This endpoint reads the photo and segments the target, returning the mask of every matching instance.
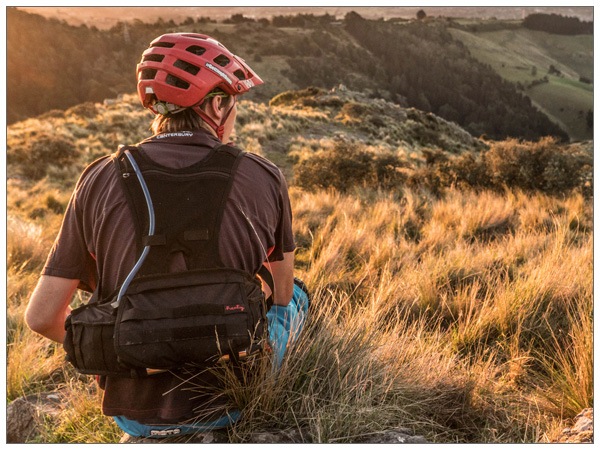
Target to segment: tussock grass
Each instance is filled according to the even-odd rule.
[[[378,312],[375,306],[367,314],[356,305],[350,295],[329,290],[317,292],[315,297],[322,301],[322,306],[315,309],[306,326],[305,332],[290,350],[282,368],[275,375],[271,372],[252,390],[253,400],[247,403],[243,421],[234,427],[233,434],[243,442],[258,428],[297,428],[304,442],[355,442],[401,424],[405,427],[422,430],[427,429],[438,435],[447,432],[446,418],[460,413],[472,386],[459,372],[447,346],[440,343],[428,345],[418,338],[423,330],[423,323],[408,324],[404,321],[388,322],[379,327],[373,326]],[[433,366],[437,367],[439,377],[428,370]],[[415,372],[422,376],[414,377]]]
[[[12,332],[12,342],[8,347],[7,363],[10,369],[7,373],[7,399],[12,400],[21,396],[42,392],[52,385],[55,374],[64,363],[64,354],[56,345],[32,333],[21,321]]]
[[[16,352],[15,358],[23,357],[28,358],[35,354],[19,355],[27,346],[16,349],[12,349],[11,345],[21,346],[21,341],[26,338],[31,344],[31,338],[27,334],[29,330],[24,330],[23,316],[28,298],[36,284],[39,274],[50,248],[50,242],[44,235],[42,228],[34,223],[21,219],[16,216],[9,215],[7,219],[7,277],[8,281],[6,291],[7,297],[7,312],[6,323],[7,343],[9,347],[9,360],[11,352]],[[21,379],[16,375],[16,385],[14,389],[10,387],[12,372],[9,376],[9,392],[20,392]],[[16,362],[18,366],[26,366],[34,361],[28,359],[26,363]]]
[[[538,357],[544,369],[547,384],[553,386],[551,391],[540,390],[540,394],[552,405],[556,414],[565,417],[573,417],[585,408],[590,407],[593,403],[593,336],[590,332],[593,328],[592,302],[578,300],[567,308],[567,320],[571,325],[571,329],[567,336],[562,340],[553,335],[550,344],[550,352],[546,353],[539,352]]]
[[[8,267],[20,271],[30,271],[41,268],[47,257],[47,244],[43,239],[41,227],[33,223],[25,221],[14,216],[7,217],[7,255]]]
[[[70,370],[66,369],[62,375],[66,381],[59,384],[57,389],[63,399],[51,415],[46,415],[46,426],[44,431],[38,439],[42,442],[49,443],[95,443],[118,442],[123,434],[112,419],[102,415],[100,407],[102,392],[94,383],[84,383],[73,374]]]
[[[40,226],[10,215],[7,220],[7,313],[6,322],[7,344],[7,361],[10,368],[7,372],[7,397],[12,400],[18,397],[42,390],[56,369],[62,365],[63,355],[57,350],[55,345],[40,337],[33,334],[24,323],[23,317],[28,297],[32,292],[49,249],[49,242],[45,240]]]
[[[400,406],[406,414],[388,416],[397,418],[396,426],[411,427],[435,440],[462,440],[480,442],[530,442],[547,438],[560,405],[560,417],[571,417],[592,402],[591,319],[592,250],[590,228],[591,208],[578,193],[563,200],[539,194],[452,191],[441,201],[409,190],[401,200],[389,193],[344,195],[333,191],[310,193],[292,190],[296,225],[302,246],[298,251],[298,260],[304,264],[302,275],[311,288],[325,295],[317,300],[316,315],[327,322],[326,330],[337,330],[356,347],[368,341],[370,357],[391,352],[393,357],[374,370],[408,390]],[[359,421],[353,420],[353,434],[337,425],[340,434],[333,436],[320,429],[323,415],[314,423],[316,439],[350,439],[374,428],[367,419],[361,433]],[[460,403],[460,414],[444,410],[435,399],[436,385],[455,393],[453,407]],[[315,353],[333,346],[314,343],[322,334],[307,332]],[[424,406],[418,415],[407,414],[415,403]],[[364,341],[352,337],[361,330],[370,330]],[[321,389],[314,397],[327,399],[327,393]],[[344,357],[352,359],[352,352],[345,348]],[[375,402],[382,409],[394,406]],[[408,380],[397,374],[411,374]],[[306,353],[297,357],[306,362]],[[409,367],[396,365],[403,360]],[[336,367],[335,360],[325,367]],[[362,355],[355,360],[370,360]],[[425,400],[418,397],[428,391]],[[331,380],[331,373],[321,378]]]

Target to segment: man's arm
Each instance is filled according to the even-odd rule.
[[[62,343],[65,336],[64,322],[71,309],[69,305],[73,295],[79,283],[79,280],[69,279],[45,275],[42,275],[30,299],[25,314],[25,321],[31,330],[57,342]]]
[[[293,273],[294,267],[294,253],[292,252],[283,253],[284,259],[280,261],[271,262],[267,262],[264,264],[270,271],[273,277],[274,286],[273,299],[273,303],[276,305],[287,306],[292,298],[293,293],[294,277]]]

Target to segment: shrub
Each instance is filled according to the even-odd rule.
[[[47,173],[50,166],[55,166],[59,167],[69,165],[77,159],[78,153],[76,146],[64,137],[57,135],[53,135],[43,134],[36,138],[28,141],[19,145],[9,145],[7,152],[7,159],[8,163],[13,165],[17,171],[24,176],[33,180],[37,180],[43,178]]]
[[[86,102],[75,106],[67,110],[67,114],[72,114],[87,118],[94,118],[98,113],[98,109],[93,102]]]
[[[373,108],[369,105],[362,103],[357,103],[352,101],[345,104],[342,109],[341,113],[355,119],[363,119],[367,115],[373,112]]]
[[[452,186],[467,188],[480,188],[501,191],[507,188],[522,190],[526,192],[542,192],[552,195],[562,195],[577,189],[588,197],[592,195],[592,156],[584,151],[579,151],[573,148],[559,144],[554,138],[545,138],[537,142],[523,142],[511,140],[494,143],[488,151],[478,154],[467,152],[451,158],[441,151],[430,150],[424,151],[427,167],[416,170],[407,181],[410,186],[427,188],[435,194],[441,194],[445,188]]]
[[[287,91],[277,95],[270,100],[269,106],[274,106],[283,105],[287,104],[294,103],[300,99],[308,98],[316,96],[320,94],[324,94],[326,91],[320,88],[310,87],[302,90],[291,91]]]
[[[561,145],[553,138],[545,138],[535,143],[510,140],[495,144],[485,155],[484,163],[491,182],[496,188],[510,187],[522,189],[526,191],[540,191],[554,195],[568,192],[578,187],[582,188],[585,182],[589,178],[588,173],[591,169],[591,155],[573,152],[569,147]]]
[[[300,187],[311,190],[331,187],[343,192],[347,191],[355,186],[368,187],[376,189],[391,189],[400,187],[407,177],[401,170],[407,164],[391,152],[375,153],[366,149],[361,145],[344,141],[337,141],[332,150],[326,150],[298,163],[295,167],[295,183]]]

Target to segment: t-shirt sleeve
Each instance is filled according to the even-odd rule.
[[[296,247],[293,233],[292,222],[292,213],[287,184],[282,174],[280,180],[279,203],[281,214],[275,232],[275,247],[269,255],[268,260],[272,262],[283,260],[283,254],[294,251]]]
[[[80,178],[71,197],[64,216],[60,230],[50,251],[44,267],[41,274],[70,279],[76,279],[80,280],[79,288],[87,291],[92,292],[96,285],[97,273],[95,260],[88,250],[85,238],[84,227],[84,211],[82,207],[84,203],[85,189],[87,184],[85,180],[89,172],[85,171]]]

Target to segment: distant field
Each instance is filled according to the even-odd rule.
[[[585,115],[588,110],[593,108],[593,92],[585,89],[587,87],[591,89],[588,85],[578,86],[563,79],[555,77],[551,77],[550,82],[540,85],[528,90],[528,94],[534,103],[536,103],[551,119],[560,124],[566,129],[573,140],[587,140],[593,138],[593,130],[586,128]]]
[[[536,31],[526,30],[521,30],[520,33],[524,35],[555,60],[560,62],[574,71],[579,75],[592,79],[593,75],[593,35],[564,36]]]
[[[579,81],[582,76],[593,80],[593,35],[563,36],[519,28],[484,32],[470,32],[454,29],[450,30],[454,37],[462,41],[469,49],[472,55],[480,61],[491,66],[500,76],[513,83],[521,82],[525,86],[548,75],[550,82],[527,89],[526,93],[534,103],[554,120],[565,128],[573,140],[593,139],[592,129],[587,129],[585,122],[585,115],[589,109],[593,109],[593,86]],[[551,65],[561,72],[562,77],[551,76],[547,73]]]

